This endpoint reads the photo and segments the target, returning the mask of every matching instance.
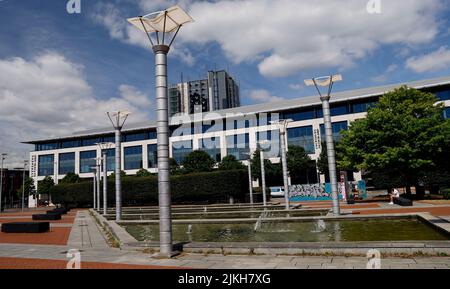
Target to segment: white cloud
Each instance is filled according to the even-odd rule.
[[[438,50],[426,55],[424,55],[417,57],[412,57],[406,60],[406,67],[418,73],[429,72],[437,71],[446,69],[450,67],[450,50],[446,46],[442,46]]]
[[[251,99],[257,102],[264,103],[275,102],[282,101],[284,98],[276,96],[272,96],[267,90],[259,89],[261,90],[254,90],[250,91],[249,95]]]
[[[226,0],[210,2],[206,1],[194,2],[188,9],[196,22],[186,26],[179,37],[186,42],[199,43],[218,42],[229,58],[237,63],[244,61],[257,61],[260,73],[265,76],[278,77],[292,75],[302,70],[333,67],[345,68],[351,66],[356,61],[365,57],[384,44],[393,44],[412,45],[426,43],[432,41],[438,32],[437,15],[441,8],[439,0],[421,0],[383,1],[383,14],[368,14],[366,10],[366,0],[331,1],[308,1],[286,0],[271,1],[267,0],[247,0],[237,1]]]
[[[397,70],[398,66],[399,65],[393,64],[392,64],[387,67],[387,68],[383,73],[370,79],[374,82],[383,82],[387,81],[388,78],[390,74]]]
[[[301,90],[305,87],[301,84],[290,84],[289,87],[290,89],[295,90]]]
[[[130,85],[119,85],[118,97],[113,97],[107,100],[98,99],[93,94],[93,90],[86,80],[83,73],[83,67],[70,61],[58,53],[49,52],[29,61],[22,58],[0,59],[0,124],[0,150],[10,154],[7,164],[11,166],[20,164],[30,147],[19,143],[26,140],[52,137],[58,135],[68,135],[74,131],[109,126],[109,122],[106,116],[105,112],[121,109],[131,111],[130,121],[143,121],[149,119],[150,103],[147,96]]]
[[[427,43],[433,40],[438,32],[437,14],[442,10],[442,0],[404,0],[384,1],[382,14],[369,14],[366,9],[367,0],[327,1],[269,0],[232,0],[198,1],[184,0],[180,1],[140,0],[137,5],[144,12],[157,10],[177,3],[188,10],[195,20],[193,24],[186,25],[181,31],[177,44],[187,43],[204,44],[211,42],[218,42],[228,58],[237,64],[244,61],[257,62],[260,74],[270,77],[280,77],[294,74],[302,70],[322,68],[348,68],[385,44],[401,44],[406,46]],[[148,47],[147,40],[143,34],[122,20],[110,26],[108,18],[116,17],[118,11],[110,12],[106,9],[100,9],[95,18],[109,30],[112,37],[128,43]],[[187,55],[187,63],[193,60]]]
[[[113,3],[107,3],[99,2],[95,7],[94,11],[91,15],[92,19],[97,23],[105,27],[109,30],[110,37],[125,43],[142,47],[150,51],[151,45],[147,37],[143,32],[137,29],[126,21],[125,20],[128,16],[124,15]],[[190,66],[194,65],[195,59],[190,51],[185,48],[179,48],[175,42],[171,48],[171,55],[178,58],[186,64]],[[157,6],[159,10],[162,6],[166,7],[168,5],[163,5],[164,1],[158,0],[160,1],[141,1],[140,5],[143,11],[154,11]]]

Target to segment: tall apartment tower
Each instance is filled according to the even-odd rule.
[[[240,99],[239,88],[234,79],[225,71],[221,70],[222,71],[208,71],[206,79],[184,82],[180,83],[169,88],[169,106],[170,116],[179,113],[190,114],[202,112],[206,112],[236,107],[240,106]]]

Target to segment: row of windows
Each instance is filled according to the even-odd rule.
[[[304,126],[306,127],[293,128],[287,130],[288,140],[288,145],[303,147],[307,153],[312,154],[315,152],[313,132],[312,126]],[[230,136],[226,136],[227,150],[227,155],[233,155],[239,160],[245,160],[249,158],[250,148],[249,133]],[[264,150],[268,158],[280,157],[280,135],[278,130],[273,131],[257,132],[257,147]],[[124,170],[135,170],[143,168],[142,146],[124,147]],[[220,137],[214,137],[199,140],[199,149],[208,153],[212,158],[218,162],[221,160]],[[182,164],[189,153],[193,152],[193,147],[192,140],[174,142],[172,145],[172,157],[176,160],[178,164]],[[59,153],[59,159],[58,170],[61,175],[71,172],[75,172],[75,153]],[[93,150],[80,152],[80,173],[89,173],[96,164],[97,152]],[[39,176],[54,175],[54,155],[41,155],[39,158]],[[147,146],[148,158],[148,168],[157,168],[157,144],[151,144]],[[347,122],[337,122],[332,124],[333,136],[336,142],[340,139],[340,134],[342,130],[347,130],[348,126]],[[107,160],[107,170],[112,172],[115,168],[115,149],[102,150],[102,155],[106,152]],[[323,124],[320,129],[323,140],[325,134]]]
[[[107,136],[93,138],[89,138],[77,140],[72,140],[57,142],[38,144],[35,145],[35,151],[51,150],[69,148],[88,146],[93,146],[98,143],[107,142],[115,143],[115,135],[109,135]],[[157,137],[156,131],[147,132],[124,134],[122,136],[122,142],[128,142],[145,140],[156,139]]]
[[[214,121],[208,125],[197,125],[191,124],[185,125],[180,129],[183,131],[181,135],[186,135],[220,131],[225,130],[244,128],[266,125],[270,124],[271,115],[262,113],[252,118],[241,120],[231,120],[223,121],[222,125],[215,125]],[[103,137],[75,140],[37,144],[35,148],[36,151],[51,150],[63,148],[69,148],[95,145],[100,142],[114,142],[114,135],[109,135]],[[374,106],[377,102],[377,98],[373,98],[368,100],[353,103],[341,104],[331,104],[331,115],[336,116],[354,113],[360,113],[367,112],[370,107]],[[283,112],[278,116],[282,119],[292,119],[295,121],[300,121],[314,119],[323,117],[322,108],[318,106],[312,108],[286,112]],[[122,135],[122,141],[127,142],[151,139],[156,139],[156,131],[149,132],[131,133]],[[442,90],[431,91],[441,100],[450,100],[450,89]],[[447,108],[445,117],[449,118],[450,113]],[[175,128],[171,127],[171,133],[180,128]],[[177,135],[180,135],[178,130]]]

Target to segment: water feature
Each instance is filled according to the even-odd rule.
[[[228,223],[224,224],[208,223],[192,224],[191,233],[186,235],[186,224],[173,224],[173,239],[177,241],[204,242],[328,242],[377,241],[398,241],[431,240],[450,240],[449,236],[414,218],[410,219],[380,219],[333,221],[326,220],[322,222],[315,221],[299,222],[286,222],[278,221],[264,222],[263,217],[257,229],[255,223]],[[159,234],[159,224],[129,224],[124,226],[127,231],[139,241],[157,241]]]

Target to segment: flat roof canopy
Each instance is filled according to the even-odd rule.
[[[163,11],[153,13],[143,16],[131,18],[127,19],[127,21],[142,31],[146,33],[159,32],[168,33],[175,32],[179,27],[183,25],[194,21],[182,8],[176,5]],[[157,15],[153,18],[147,18],[153,15]]]

